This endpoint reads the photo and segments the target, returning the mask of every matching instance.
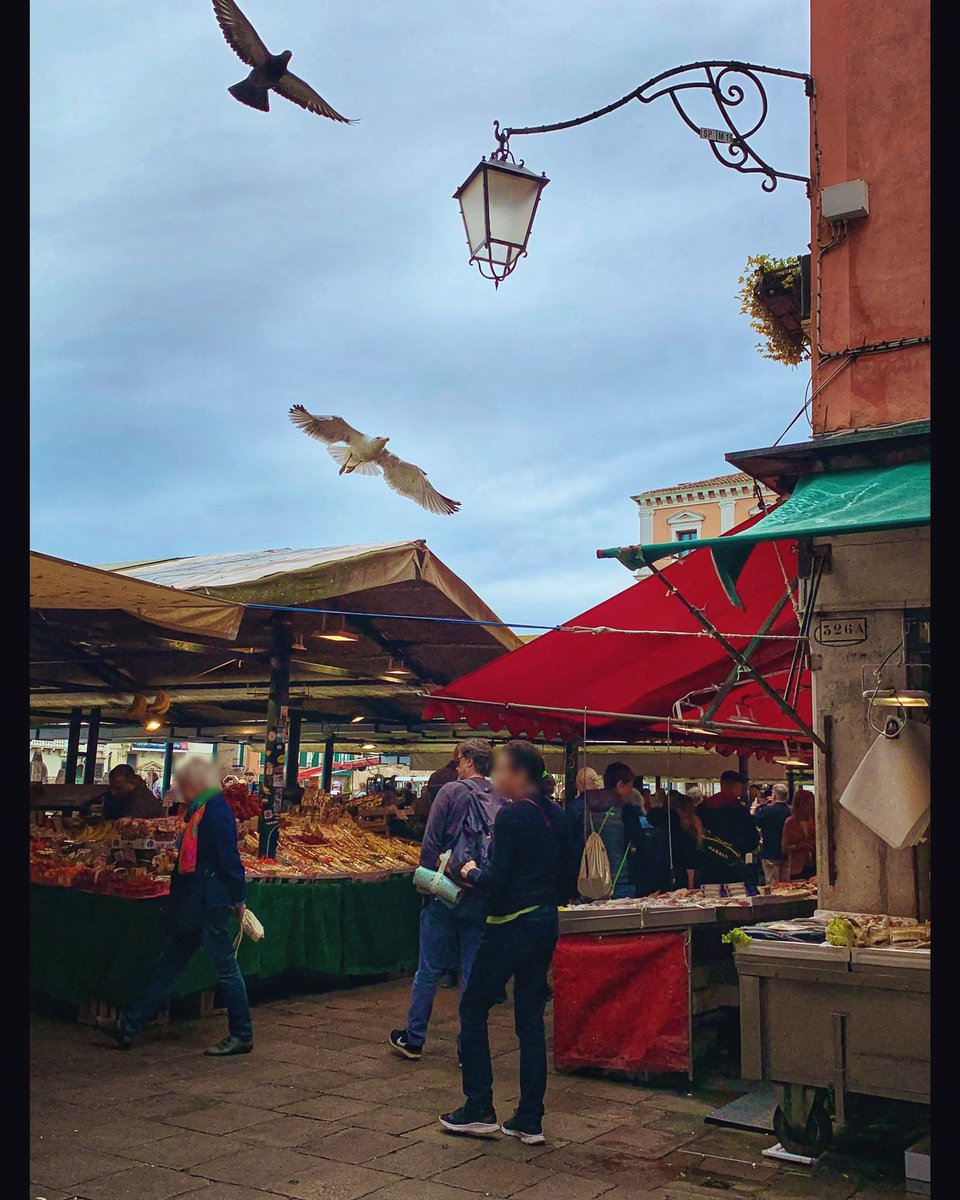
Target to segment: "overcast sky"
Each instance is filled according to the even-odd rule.
[[[573,118],[608,103],[657,73],[689,61],[732,58],[804,71],[808,65],[807,6],[755,0],[599,0],[590,6],[568,0],[379,0],[244,0],[244,10],[272,51],[293,50],[292,68],[357,125],[340,127],[274,97],[269,115],[238,105],[225,90],[248,72],[222,40],[209,0],[171,0],[151,7],[122,0],[33,0],[32,548],[89,563],[217,552],[422,538],[506,620],[550,623],[568,618],[632,582],[620,564],[595,560],[595,548],[637,540],[636,491],[725,472],[724,452],[771,444],[801,405],[807,373],[762,360],[734,294],[747,255],[803,253],[810,237],[803,185],[785,181],[769,196],[755,179],[721,168],[665,100],[626,107],[584,128],[514,141],[514,152],[549,177],[526,258],[498,292],[470,266],[454,191],[493,144],[491,122],[527,125]],[[431,516],[370,477],[338,478],[331,458],[287,422],[291,404],[340,415],[424,467],[438,489],[464,503],[457,517]],[[771,87],[771,114],[756,143],[776,167],[806,173],[807,116],[800,84]],[[695,110],[700,124],[720,124],[708,106]],[[786,440],[809,436],[800,422]]]

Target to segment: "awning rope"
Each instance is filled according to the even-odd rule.
[[[315,608],[247,603],[245,607],[251,609],[302,614],[333,615],[371,619],[433,622],[443,624],[599,635],[606,634],[645,636],[664,636],[710,638],[714,635],[704,630],[631,629],[607,626],[551,625],[478,619],[406,614],[369,612],[327,608]],[[790,641],[795,642],[803,638],[800,634],[777,634],[723,633],[724,638],[751,641],[758,637],[764,640]]]

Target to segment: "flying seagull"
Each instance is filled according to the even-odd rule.
[[[339,416],[313,416],[301,404],[290,408],[290,420],[310,436],[326,444],[329,453],[340,466],[339,474],[351,473],[375,475],[382,471],[386,483],[394,491],[436,514],[451,515],[459,510],[461,504],[442,495],[428,482],[425,472],[419,467],[404,461],[386,449],[387,437],[369,437],[359,432]]]
[[[278,55],[271,54],[247,18],[233,0],[213,0],[215,14],[226,41],[242,61],[253,68],[246,79],[230,87],[228,91],[241,103],[265,112],[269,111],[269,94],[271,90],[309,111],[338,122],[352,123],[336,111],[307,83],[286,69],[293,53],[285,51]]]

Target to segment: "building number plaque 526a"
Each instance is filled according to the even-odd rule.
[[[815,632],[815,640],[822,645],[856,645],[867,640],[867,618],[863,616],[850,617],[822,619],[817,626]]]

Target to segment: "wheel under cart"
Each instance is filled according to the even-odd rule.
[[[744,1079],[772,1082],[777,1088],[779,1104],[775,1114],[775,1132],[785,1150],[807,1155],[820,1153],[831,1141],[832,1124],[827,1105],[828,1088],[833,1090],[836,1123],[843,1125],[845,1096],[858,1094],[923,1103],[930,1103],[930,951],[807,945],[758,941],[738,946],[735,958],[740,988],[741,1072]]]

